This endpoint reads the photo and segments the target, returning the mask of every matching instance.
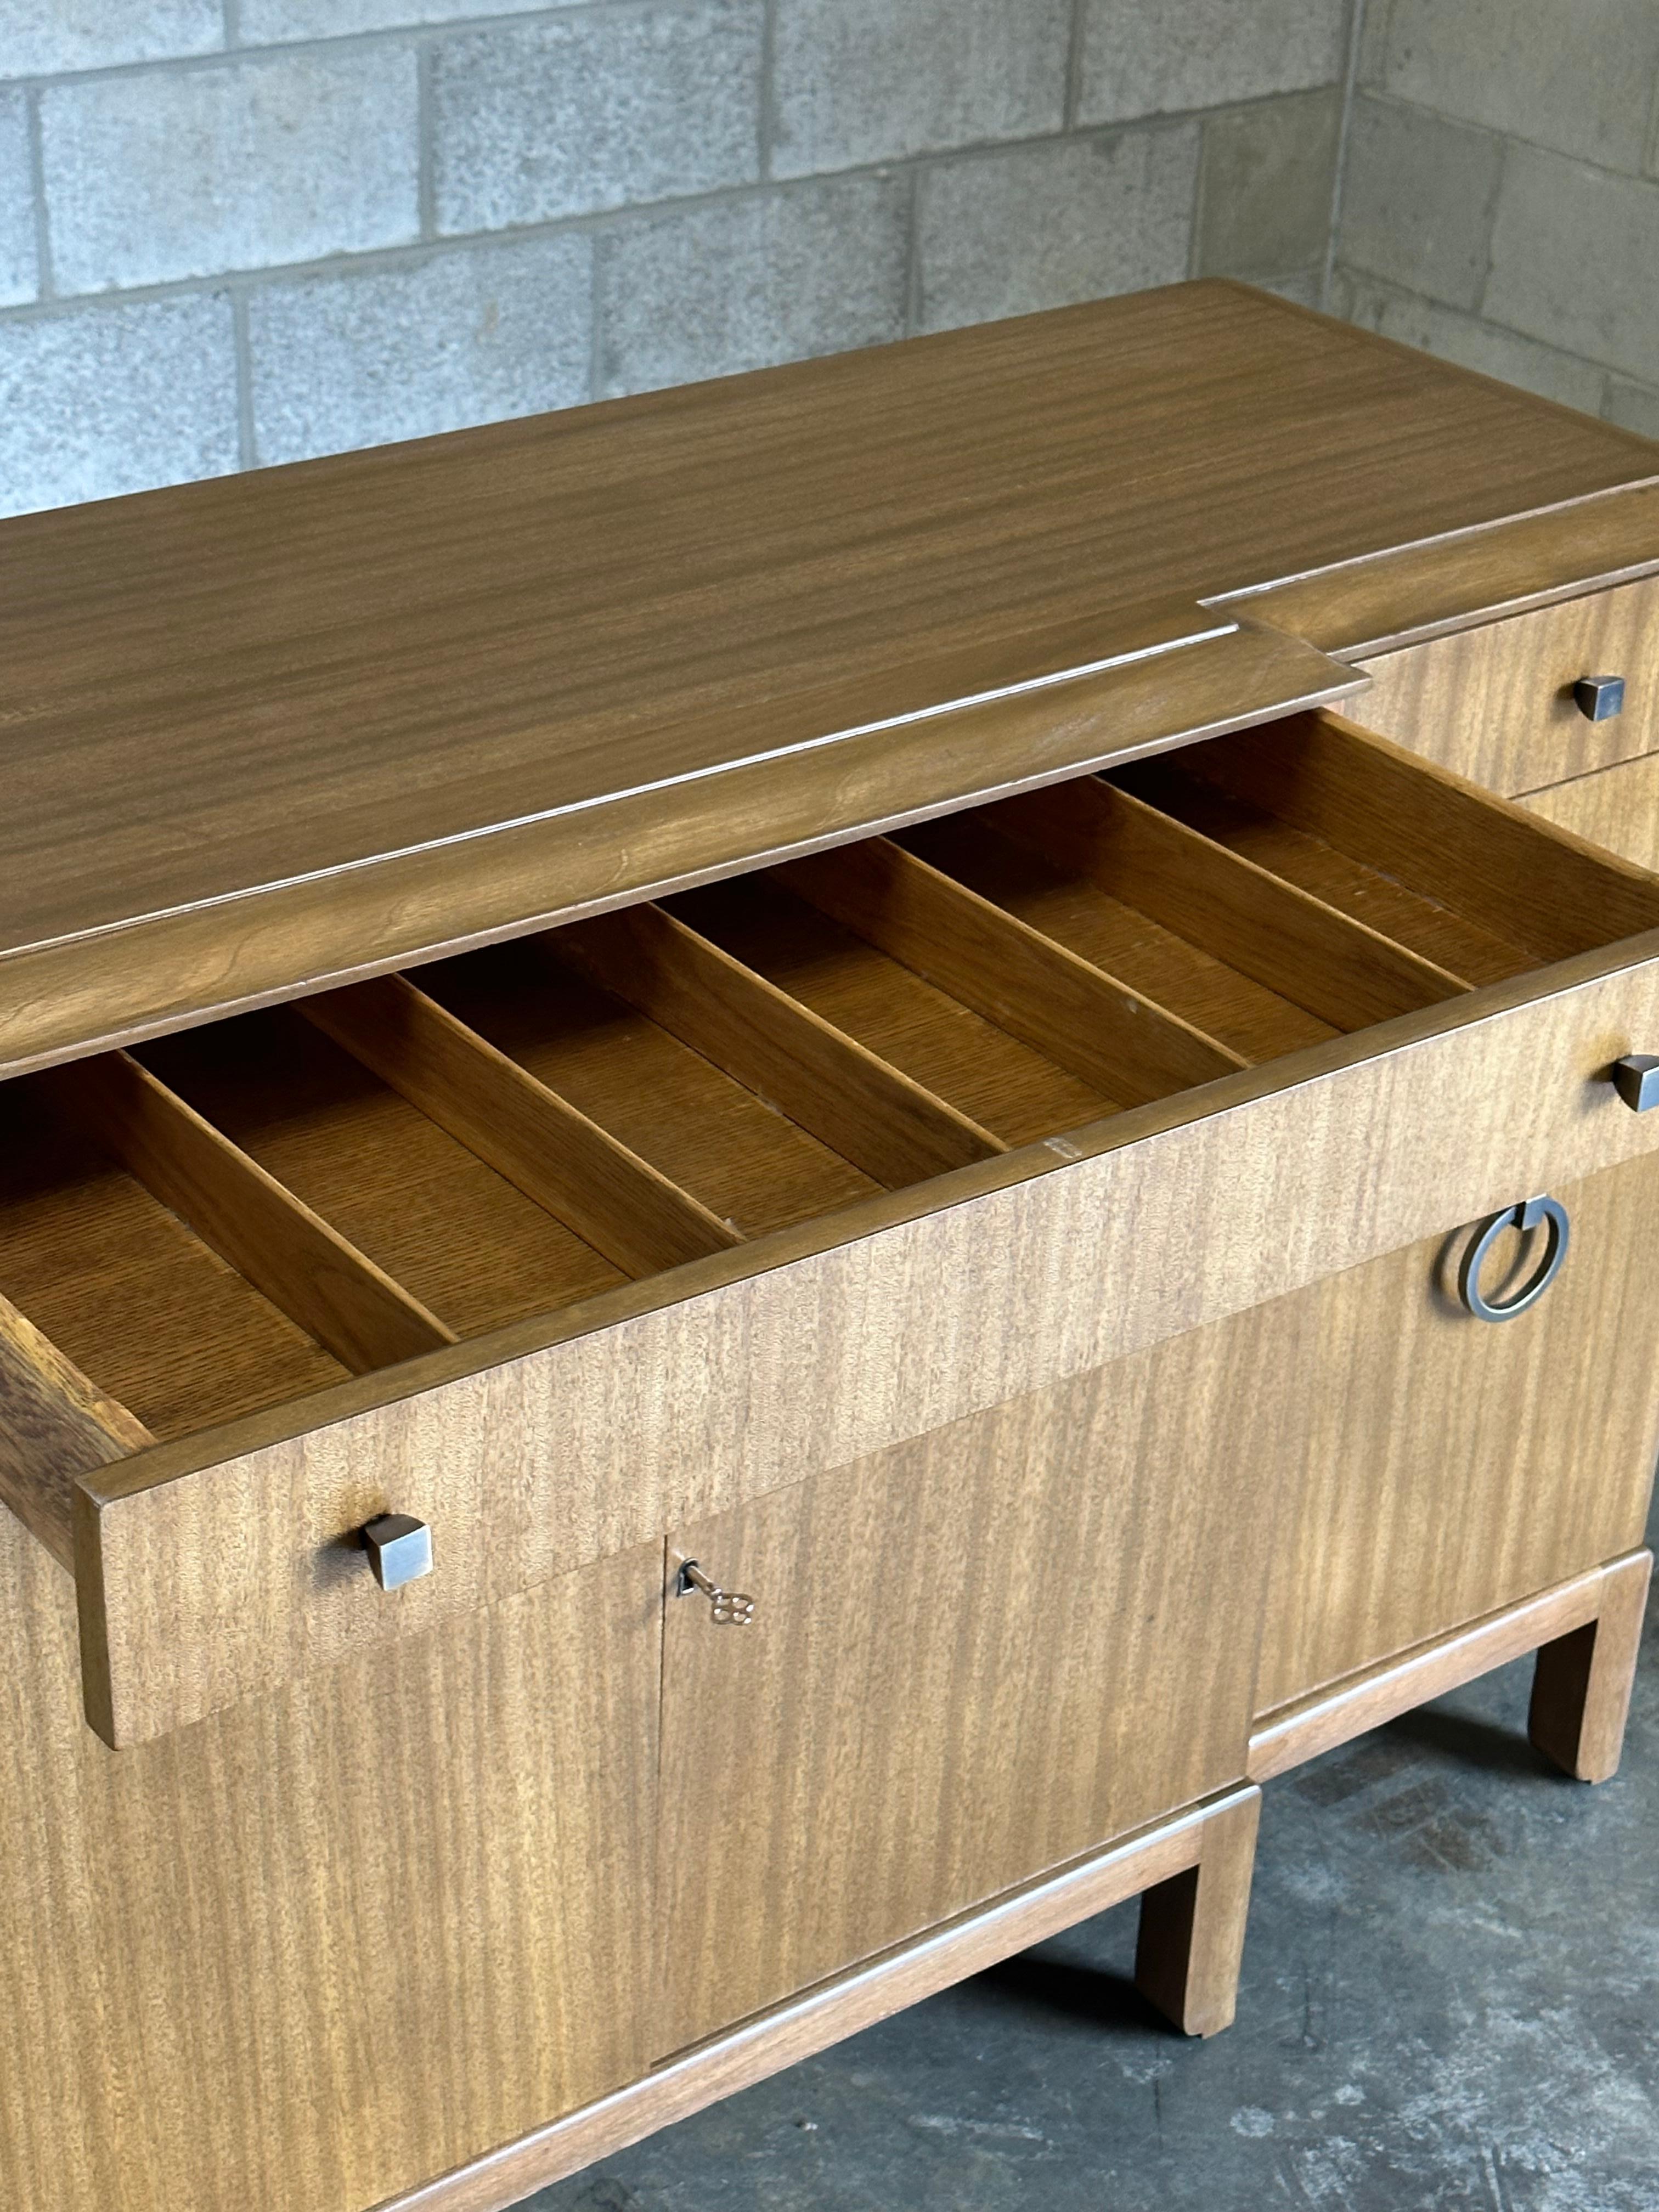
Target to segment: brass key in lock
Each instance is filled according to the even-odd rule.
[[[676,1585],[676,1595],[683,1596],[698,1593],[709,1599],[714,1625],[745,1626],[753,1624],[756,1601],[747,1594],[726,1592],[709,1577],[695,1560],[684,1560],[680,1563]]]

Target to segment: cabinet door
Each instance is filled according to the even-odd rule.
[[[649,1988],[650,1863],[659,1640],[659,1547],[635,1551],[118,1754],[98,1742],[80,1717],[73,1585],[7,1514],[0,1514],[0,2204],[41,2212],[353,2212],[427,2181],[642,2071]]]
[[[961,1421],[675,1533],[669,1549],[757,1602],[750,1626],[717,1626],[706,1597],[669,1598],[666,1605],[659,1873],[664,1948],[658,2050],[670,2051],[1243,1775],[1274,1469],[1267,1437],[1255,1464],[1228,1449],[1230,1407],[1255,1382],[1265,1347],[1249,1314]]]
[[[1571,1239],[1560,1274],[1534,1308],[1494,1326],[1474,1319],[1448,1292],[1466,1235],[1425,1241],[1276,1302],[1274,1389],[1285,1402],[1270,1417],[1285,1462],[1285,1524],[1273,1553],[1259,1696],[1264,1714],[1639,1546],[1659,1443],[1659,1160],[1651,1156],[1554,1190],[1571,1218]],[[1264,1409],[1240,1407],[1245,1449]]]

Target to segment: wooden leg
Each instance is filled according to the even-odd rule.
[[[1616,1771],[1620,1755],[1652,1564],[1652,1554],[1644,1552],[1607,1571],[1601,1611],[1595,1620],[1538,1649],[1529,1717],[1529,1734],[1534,1747],[1569,1774],[1591,1784],[1606,1780]]]
[[[1178,2027],[1191,2036],[1208,2036],[1231,2025],[1234,2016],[1259,1820],[1261,1794],[1258,1789],[1231,1802],[1206,1824],[1198,1864],[1145,1892],[1141,1900],[1135,1979],[1141,1992]]]

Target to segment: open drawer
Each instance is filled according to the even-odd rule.
[[[0,1491],[78,1583],[88,1716],[112,1744],[144,1740],[322,1664],[1241,1310],[1658,1145],[1659,1119],[1630,1112],[1608,1078],[1614,1060],[1659,1038],[1659,882],[1322,711],[445,962],[27,1077],[0,1091]],[[376,1586],[356,1532],[386,1511],[429,1524],[436,1569],[395,1592]]]

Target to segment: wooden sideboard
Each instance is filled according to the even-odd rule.
[[[1141,1896],[1140,1986],[1192,2034],[1232,2018],[1261,1787],[1289,1767],[1480,1671],[1535,1650],[1534,1741],[1587,1781],[1615,1770],[1650,1566],[1643,1540],[1659,1421],[1659,447],[1243,288],[1206,283],[700,387],[0,525],[8,807],[0,825],[0,2198],[39,2212],[498,2212],[540,2185],[1092,1912]]]

